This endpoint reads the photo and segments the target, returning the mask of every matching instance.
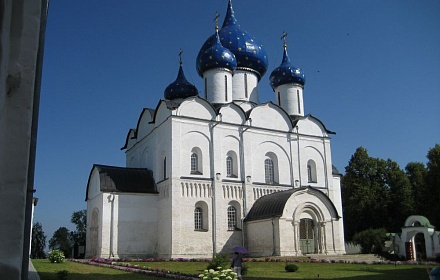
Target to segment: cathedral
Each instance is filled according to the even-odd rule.
[[[123,148],[126,154],[126,167],[120,167],[94,164],[91,170],[86,189],[87,215],[87,234],[86,257],[138,257],[187,258],[210,257],[216,253],[230,253],[234,246],[244,246],[248,251],[248,256],[296,256],[308,254],[324,254],[333,255],[345,253],[340,181],[341,175],[332,164],[330,137],[334,132],[328,130],[322,121],[305,112],[303,97],[306,79],[303,71],[292,65],[288,55],[285,34],[281,64],[270,73],[269,82],[276,96],[276,103],[268,102],[260,103],[258,86],[268,68],[268,56],[260,42],[239,25],[230,0],[223,25],[210,36],[201,47],[196,60],[197,72],[203,80],[204,89],[200,91],[185,78],[181,62],[176,80],[164,89],[164,94],[155,108],[144,108],[140,114],[136,127],[129,130]]]

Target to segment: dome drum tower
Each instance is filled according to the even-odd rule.
[[[276,95],[278,105],[284,109],[290,116],[304,116],[303,90],[305,82],[305,75],[302,70],[293,66],[290,61],[287,51],[286,37],[288,33],[284,33],[282,37],[284,44],[284,50],[282,64],[271,73],[269,80],[271,86]]]
[[[259,94],[258,87],[259,77],[255,72],[247,70],[235,69],[233,77],[233,100],[250,101],[255,103],[259,103]]]

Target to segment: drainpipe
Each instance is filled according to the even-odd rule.
[[[297,130],[297,145],[298,159],[298,163],[299,179],[299,187],[303,186],[302,185],[301,167],[301,162],[300,149],[299,132],[299,126],[296,126]]]
[[[275,236],[275,230],[274,221],[274,217],[271,218],[272,228],[272,248],[273,246],[272,250],[273,252],[272,251],[272,256],[275,256],[276,255]]]
[[[327,165],[327,160],[326,145],[324,135],[323,140],[324,157],[324,165],[325,181],[325,187],[327,190],[327,195],[329,196],[328,182],[328,178],[327,174],[328,176]]]
[[[109,257],[114,257],[114,249],[113,251],[114,241],[114,204],[115,196],[112,192],[108,197],[108,202],[111,203],[111,212],[110,231],[110,248]]]
[[[217,181],[221,179],[221,175],[220,173],[214,174],[214,133],[213,131],[214,127],[218,125],[221,120],[221,115],[219,115],[218,118],[215,123],[211,124],[211,122],[209,125],[210,129],[210,133],[211,139],[209,147],[210,151],[210,174],[212,179],[213,177],[212,184],[212,238],[213,254],[216,254],[217,250],[216,245],[216,214],[215,216],[216,210],[216,187]]]
[[[42,70],[43,64],[44,46],[45,34],[49,4],[49,0],[41,0],[40,23],[38,49],[36,60],[34,87],[34,96],[32,112],[32,118],[29,153],[29,158],[27,180],[27,188],[25,206],[24,240],[23,241],[22,267],[21,280],[28,280],[30,241],[31,238],[30,233],[32,226],[31,221],[33,198],[33,193],[35,192],[34,185],[35,164],[38,124],[39,110],[41,87]]]

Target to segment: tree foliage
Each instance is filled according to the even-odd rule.
[[[71,233],[71,237],[72,243],[80,245],[85,245],[86,243],[87,218],[87,211],[85,210],[81,210],[73,213],[71,219],[71,223],[75,224],[76,230],[72,232]]]
[[[440,229],[440,145],[437,144],[427,152],[427,166],[419,162],[409,162],[404,171],[391,159],[386,160],[370,157],[366,149],[362,147],[358,148],[351,158],[342,179],[342,192],[345,233],[346,240],[352,240],[354,234],[370,229],[383,228],[388,231],[397,232],[403,225],[406,218],[411,215],[421,215],[427,217],[434,226]]]
[[[354,234],[353,238],[353,242],[361,246],[361,252],[365,254],[373,253],[378,254],[382,252],[382,247],[387,239],[386,231],[383,227],[379,229],[368,229]]]
[[[43,231],[41,223],[37,222],[33,225],[32,229],[31,250],[31,258],[34,259],[42,259],[46,258],[45,250],[46,242],[46,236]]]
[[[415,214],[426,215],[429,208],[429,206],[427,203],[430,195],[426,187],[426,180],[427,170],[424,164],[419,162],[409,162],[405,168],[406,174],[409,180],[411,185],[414,204],[413,206]]]
[[[382,160],[371,158],[365,148],[359,147],[351,158],[349,164],[346,168],[346,173],[342,180],[342,192],[345,233],[346,238],[350,241],[354,233],[371,228],[380,228],[384,222],[382,217],[388,217],[388,205],[390,198],[390,194],[385,183],[385,178],[386,162]]]
[[[386,184],[389,190],[390,194],[390,198],[388,206],[389,219],[387,229],[394,232],[398,231],[404,223],[407,217],[414,214],[414,200],[413,200],[411,184],[408,178],[403,170],[399,167],[397,163],[389,159],[387,160],[386,179]]]
[[[440,228],[440,180],[440,145],[436,144],[434,147],[429,150],[427,156],[428,160],[427,164],[426,185],[427,192],[429,196],[427,200],[429,207],[427,210],[428,213],[427,216],[430,220],[432,224]]]
[[[351,240],[354,234],[369,229],[386,228],[387,230],[396,231],[402,226],[406,218],[413,213],[413,202],[411,184],[404,171],[399,168],[398,164],[390,159],[386,160],[370,157],[366,149],[360,146],[351,158],[346,169],[346,173],[342,179],[342,193],[345,230],[345,235],[347,240]]]
[[[60,227],[54,232],[53,236],[49,241],[49,249],[53,250],[54,249],[58,249],[62,251],[66,257],[68,258],[72,255],[70,254],[71,248],[70,233],[68,229],[64,227]]]

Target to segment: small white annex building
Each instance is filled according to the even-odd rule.
[[[304,73],[290,63],[284,38],[284,55],[281,65],[272,71],[269,80],[277,98],[277,103],[259,103],[258,84],[267,70],[267,54],[261,44],[238,25],[230,0],[222,28],[209,37],[201,48],[196,63],[198,72],[204,81],[203,97],[198,95],[198,90],[186,80],[181,66],[176,80],[165,89],[164,98],[159,101],[155,109],[143,109],[135,129],[130,129],[123,148],[126,152],[126,167],[94,165],[90,173],[86,194],[88,222],[86,257],[211,257],[213,253],[230,252],[235,245],[247,246],[250,256],[292,256],[310,253],[327,254],[345,254],[340,183],[340,174],[332,165],[329,131],[318,118],[304,113],[303,94],[305,79]]]
[[[428,258],[434,259],[440,252],[440,232],[435,230],[435,228],[426,217],[418,215],[412,215],[407,218],[404,225],[401,229],[401,233],[394,233],[390,234],[391,248],[395,254],[408,260],[425,260]]]

